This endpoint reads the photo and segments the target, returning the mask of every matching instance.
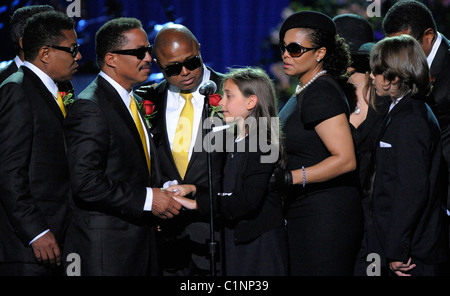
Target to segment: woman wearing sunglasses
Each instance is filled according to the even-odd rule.
[[[285,74],[299,78],[299,82],[295,93],[280,112],[280,118],[283,123],[289,170],[282,173],[283,186],[289,185],[286,203],[286,216],[289,240],[291,275],[352,275],[354,263],[360,243],[362,231],[362,210],[354,173],[356,162],[353,142],[349,124],[350,109],[345,94],[337,81],[345,74],[350,62],[349,50],[343,39],[337,36],[335,23],[327,16],[318,12],[306,11],[293,14],[285,20],[280,30],[280,43]]]

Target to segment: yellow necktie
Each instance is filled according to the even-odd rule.
[[[57,102],[62,112],[64,117],[66,116],[65,106],[64,106],[62,98],[60,93],[58,89],[57,94]]]
[[[138,113],[137,105],[132,95],[131,97],[130,104],[130,108],[132,112],[133,118],[140,136],[141,141],[144,149],[146,159],[149,172],[151,172],[151,167],[149,155],[145,137],[145,135],[143,127],[141,123],[140,117]]]
[[[181,95],[186,101],[179,118],[175,135],[172,147],[172,154],[176,165],[180,174],[183,179],[185,175],[189,161],[189,150],[191,142],[192,134],[192,130],[194,111],[193,105],[191,100],[193,95],[190,93],[181,93]]]

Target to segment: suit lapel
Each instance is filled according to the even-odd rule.
[[[201,120],[198,127],[195,144],[194,143],[194,147],[202,147],[201,153],[204,153],[203,146],[203,140],[206,136],[206,132],[210,131],[203,128],[203,124],[208,117],[209,115],[209,110],[205,110],[204,106],[202,110]],[[216,83],[217,87],[216,93],[218,93],[220,90],[222,86],[222,80],[221,77],[224,76],[216,72],[212,69],[208,67],[207,67],[210,72],[210,80],[214,81]],[[200,154],[193,151],[186,171],[186,175],[188,175],[190,169],[196,161]]]
[[[107,94],[108,95],[104,98],[110,102],[113,108],[122,120],[129,130],[136,143],[139,151],[143,159],[145,164],[145,156],[144,151],[140,137],[133,119],[130,113],[117,92],[112,85],[109,84],[105,79],[100,76],[98,76],[99,87],[100,86],[104,88]]]
[[[168,159],[170,163],[170,165],[173,171],[178,177],[178,179],[182,180],[181,176],[178,171],[178,168],[177,168],[172,154],[167,132],[166,121],[167,96],[167,86],[168,88],[167,82],[163,87],[163,92],[161,95],[162,100],[161,101],[162,104],[161,109],[163,111],[160,117],[159,116],[159,121],[158,125],[160,126],[161,145],[163,146],[163,150],[166,155],[166,159]]]
[[[166,125],[166,116],[167,100],[168,84],[166,79],[157,86],[159,97],[160,95],[161,100],[161,107],[159,107],[161,113],[158,119],[158,128],[160,135],[161,142],[160,143],[163,147],[163,151],[166,155],[166,159],[168,160],[174,174],[177,175],[179,180],[182,180],[177,168],[171,152],[171,149],[168,137]],[[202,144],[203,139],[205,136],[203,127],[203,123],[206,116],[204,109],[202,111],[202,119],[200,122],[196,138],[195,145]],[[199,153],[192,152],[186,172],[185,179],[189,174],[192,169],[193,164],[196,163],[196,159],[199,157]],[[208,69],[211,73],[210,80],[212,80],[218,85],[218,91],[221,87],[221,74],[216,73],[212,69],[208,67]]]
[[[449,55],[450,47],[450,42],[443,36],[442,35],[442,40],[435,57],[430,68],[431,75],[433,76],[437,76],[443,70],[449,70],[444,68],[445,66],[444,60],[445,60],[446,55]]]
[[[391,121],[392,117],[402,109],[402,105],[406,104],[409,100],[412,100],[410,96],[410,93],[403,98],[393,107],[391,111],[388,112],[383,121],[377,137],[377,139],[375,143],[376,145],[375,149],[379,146],[379,142],[383,136],[385,132]]]
[[[52,112],[58,119],[61,123],[63,123],[64,117],[55,99],[37,75],[32,71],[28,68],[23,66],[17,71],[23,71],[24,75],[30,79],[36,87],[41,95],[37,95],[38,98],[42,99]]]

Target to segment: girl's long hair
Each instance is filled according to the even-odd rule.
[[[245,97],[256,95],[258,99],[258,101],[254,108],[250,111],[249,118],[253,117],[255,120],[248,120],[248,126],[246,127],[248,132],[254,131],[256,132],[264,129],[267,130],[267,140],[270,141],[269,145],[277,145],[280,153],[279,154],[278,164],[284,167],[285,163],[283,144],[280,126],[277,113],[278,107],[277,108],[278,103],[274,83],[267,73],[263,69],[256,67],[244,67],[242,68],[229,68],[229,72],[225,74],[223,81],[230,80],[234,82]],[[259,126],[261,122],[259,118],[267,119],[265,127]],[[273,127],[278,128],[272,132]]]

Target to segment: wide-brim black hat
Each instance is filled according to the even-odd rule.
[[[285,33],[290,29],[295,28],[309,28],[321,30],[330,33],[330,35],[336,35],[336,26],[332,19],[328,16],[320,12],[314,11],[300,11],[302,12],[297,12],[289,16],[283,23],[280,29],[279,36],[281,42],[284,38]]]
[[[336,26],[336,30],[337,34],[344,38],[347,44],[349,45],[351,55],[356,54],[361,46],[362,45],[369,42],[373,42],[373,29],[370,23],[364,18],[358,15],[354,14],[343,14],[332,18]]]

